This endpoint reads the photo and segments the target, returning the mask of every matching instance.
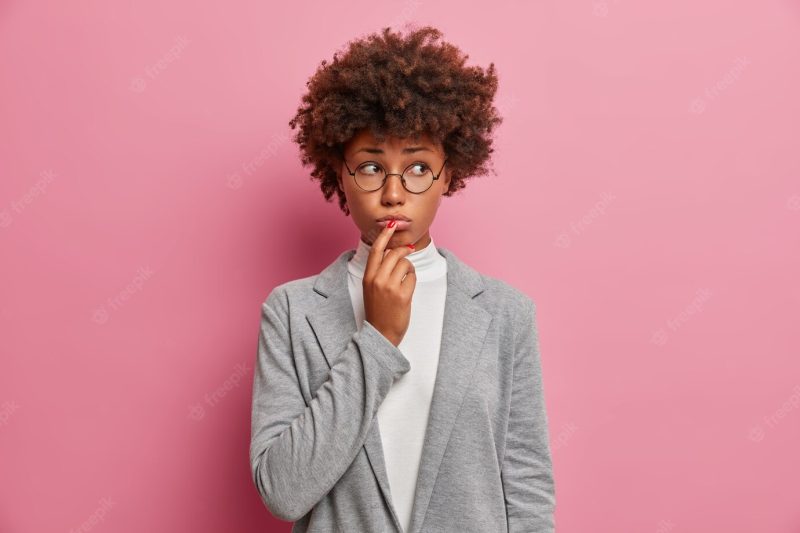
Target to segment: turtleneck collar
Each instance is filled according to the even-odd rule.
[[[417,282],[431,281],[445,275],[447,271],[447,262],[445,257],[440,254],[436,247],[432,237],[431,241],[426,247],[415,251],[405,256],[414,265]],[[348,271],[359,279],[363,279],[363,277],[371,247],[360,238],[354,255],[347,264]]]

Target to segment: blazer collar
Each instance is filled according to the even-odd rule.
[[[485,289],[481,274],[462,261],[451,251],[446,248],[436,246],[437,250],[447,259],[448,273],[448,290],[450,281],[471,298],[477,295]],[[347,292],[347,263],[355,253],[354,248],[343,252],[319,274],[313,287],[315,291],[325,296],[329,296],[336,291]]]
[[[409,533],[420,532],[448,440],[464,395],[468,388],[492,319],[491,313],[484,309],[474,298],[486,289],[481,274],[463,262],[447,248],[436,246],[437,250],[447,259],[447,285],[442,336],[437,373],[419,468]],[[348,287],[347,262],[355,252],[353,248],[342,253],[318,275],[312,288],[326,299],[306,315],[330,367],[338,356],[347,346],[351,337],[357,330]],[[377,415],[368,433],[364,446],[376,480],[384,497],[398,531],[403,531],[391,500]]]

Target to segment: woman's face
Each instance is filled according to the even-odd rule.
[[[378,219],[390,215],[405,215],[411,222],[397,225],[391,239],[387,245],[386,249],[413,243],[418,251],[430,243],[429,229],[434,219],[444,193],[449,189],[450,173],[447,165],[442,169],[446,157],[441,146],[432,142],[429,136],[422,136],[418,141],[387,136],[383,143],[378,143],[369,130],[360,130],[344,147],[345,164],[354,172],[358,166],[367,161],[377,162],[390,174],[383,187],[375,191],[368,192],[360,188],[342,162],[339,177],[339,186],[344,192],[353,221],[360,230],[362,240],[371,246],[385,224],[378,223]],[[408,191],[404,188],[399,175],[412,163],[424,163],[435,175],[442,171],[441,175],[425,192],[417,194]]]

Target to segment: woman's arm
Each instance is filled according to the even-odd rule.
[[[273,290],[263,304],[257,361],[253,386],[250,458],[253,479],[262,499],[273,515],[284,520],[297,521],[328,493],[350,465],[364,443],[376,412],[396,378],[410,370],[410,364],[401,351],[368,322],[364,321],[361,330],[354,333],[343,352],[337,355],[327,380],[316,390],[316,395],[307,405],[299,387],[288,327],[287,301],[283,291]]]
[[[528,298],[522,328],[516,336],[510,412],[502,470],[502,475],[506,504],[509,532],[550,533],[554,531],[555,490],[550,451],[540,363],[540,355],[535,313],[535,304]]]

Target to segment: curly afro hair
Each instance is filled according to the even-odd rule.
[[[296,114],[289,124],[294,129],[300,127],[293,139],[300,147],[303,166],[313,165],[311,179],[319,180],[326,202],[337,192],[341,211],[349,215],[345,195],[338,185],[345,144],[360,130],[367,127],[380,142],[386,137],[417,138],[426,134],[447,153],[451,182],[445,196],[449,196],[465,186],[465,178],[488,174],[492,149],[492,130],[503,121],[492,102],[499,84],[493,62],[486,70],[476,66],[464,66],[468,57],[452,44],[438,41],[442,34],[438,29],[426,26],[410,31],[405,37],[385,26],[380,32],[349,42],[346,51],[334,53],[332,64],[324,60],[306,84],[308,89]]]

